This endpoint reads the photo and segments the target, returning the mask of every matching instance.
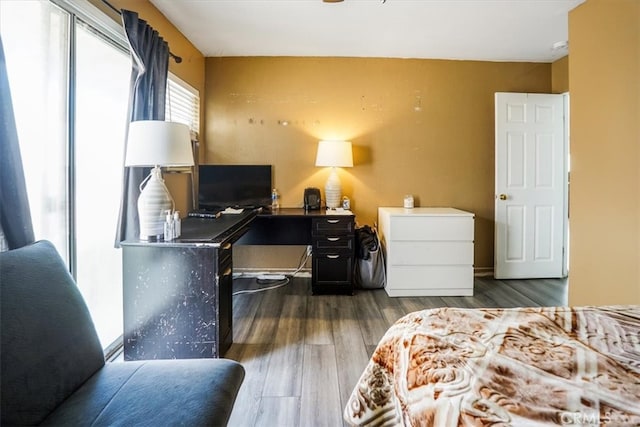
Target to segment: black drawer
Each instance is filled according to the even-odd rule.
[[[334,253],[315,253],[313,259],[313,274],[316,276],[314,282],[312,283],[314,292],[321,291],[324,286],[328,286],[333,287],[338,286],[351,292],[352,288],[353,253],[336,252]]]
[[[342,217],[336,216],[331,216],[333,217],[314,218],[312,222],[312,235],[321,235],[332,234],[336,235],[343,234],[350,234],[354,232],[354,222],[352,216],[346,216]]]
[[[220,258],[218,268],[217,287],[218,303],[217,308],[218,330],[217,342],[218,342],[220,356],[228,350],[232,343],[232,324],[233,320],[232,307],[233,303],[232,292],[233,294],[232,258],[228,257]],[[229,248],[229,253],[232,251]]]
[[[325,249],[332,250],[342,250],[353,251],[355,239],[354,239],[353,235],[336,234],[338,235],[327,234],[327,235],[316,236],[312,239],[312,243],[314,251],[315,252]]]

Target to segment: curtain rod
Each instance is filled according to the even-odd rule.
[[[107,0],[102,0],[102,2],[112,10],[120,15],[123,13],[114,6]],[[181,57],[176,55],[171,52],[169,52],[169,54],[175,61],[178,64],[182,62],[182,58]]]

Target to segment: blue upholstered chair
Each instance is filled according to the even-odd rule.
[[[105,363],[102,349],[89,313],[81,295],[60,256],[49,242],[41,241],[22,248],[0,253],[0,291],[1,345],[0,350],[1,402],[0,425],[129,426],[223,426],[227,424],[237,393],[244,377],[244,368],[236,362],[224,359],[165,360]]]

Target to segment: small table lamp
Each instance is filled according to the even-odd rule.
[[[325,196],[327,208],[337,208],[341,202],[341,184],[335,167],[353,167],[352,146],[351,142],[345,141],[330,141],[324,140],[319,142],[315,166],[324,166],[333,168],[325,185]]]
[[[155,239],[160,240],[164,233],[164,222],[167,210],[173,210],[174,203],[162,177],[161,166],[193,166],[194,162],[189,127],[180,123],[151,120],[130,122],[125,159],[125,166],[129,167],[138,166],[153,167],[150,174],[140,185],[140,195],[138,199],[138,210],[140,225],[140,239],[145,240]]]

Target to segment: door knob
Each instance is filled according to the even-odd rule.
[[[500,200],[505,200],[507,199],[507,195],[505,194],[500,194],[499,197]]]

